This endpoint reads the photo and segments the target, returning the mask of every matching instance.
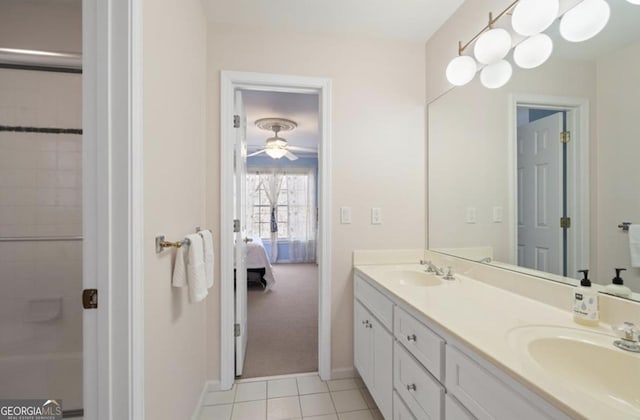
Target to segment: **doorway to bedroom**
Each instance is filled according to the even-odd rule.
[[[242,97],[246,119],[247,163],[246,169],[245,222],[248,240],[247,247],[247,328],[248,338],[242,378],[252,378],[304,372],[318,371],[318,274],[316,252],[318,221],[317,216],[318,192],[319,96],[314,93],[301,93],[243,90]]]
[[[329,175],[329,137],[328,110],[330,82],[325,79],[229,72],[222,72],[223,121],[233,109],[234,130],[222,130],[222,160],[227,155],[233,164],[222,167],[223,203],[222,225],[221,344],[222,367],[221,389],[229,389],[235,379],[266,377],[301,373],[316,372],[328,379],[330,372],[330,291],[329,287],[330,255],[326,246],[330,232]],[[232,347],[226,332],[226,322],[231,318],[234,322]],[[234,232],[225,234],[224,229],[232,214],[234,221]],[[225,277],[230,267],[233,274],[233,289],[229,290]],[[225,253],[234,261],[231,268]]]

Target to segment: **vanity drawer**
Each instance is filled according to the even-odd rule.
[[[368,283],[357,275],[355,275],[355,296],[375,317],[391,332],[393,325],[392,319],[393,315],[393,302],[390,300]]]
[[[446,390],[451,393],[478,419],[483,420],[487,419],[508,420],[518,419],[525,420],[549,419],[554,418],[513,389],[507,384],[492,374],[486,369],[454,347],[446,345]]]
[[[416,420],[441,420],[443,415],[444,389],[437,380],[430,375],[409,353],[403,346],[396,342],[394,345],[394,387],[412,413]]]
[[[445,420],[475,420],[475,417],[468,412],[450,393],[445,396]]]
[[[443,381],[445,341],[426,326],[408,313],[396,305],[394,308],[394,334],[398,341],[402,343],[416,359],[422,363],[438,380]]]
[[[393,397],[393,420],[416,420],[415,416],[414,416],[406,405],[394,390]]]

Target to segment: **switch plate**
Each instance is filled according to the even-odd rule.
[[[340,220],[341,224],[351,224],[351,218],[352,214],[351,207],[341,207],[340,210]]]
[[[376,225],[382,224],[382,212],[381,208],[377,208],[375,207],[371,209],[371,224]]]
[[[466,210],[466,223],[473,224],[477,223],[476,222],[476,208],[474,207],[468,207]]]
[[[503,221],[503,207],[499,206],[495,206],[494,208],[493,206],[493,222],[496,223],[502,223]]]

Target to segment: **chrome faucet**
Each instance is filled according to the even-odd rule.
[[[452,267],[450,266],[448,266],[448,271],[446,275],[444,275],[443,279],[446,280],[454,280],[456,279],[454,275],[453,274]]]
[[[440,276],[444,274],[443,270],[439,268],[430,261],[420,260],[420,264],[428,267],[425,270],[425,272],[430,273],[435,273],[435,275]]]
[[[631,322],[623,322],[623,323],[612,327],[613,331],[622,339],[620,340],[616,340],[613,344],[617,347],[624,350],[637,353],[640,353],[640,329]]]

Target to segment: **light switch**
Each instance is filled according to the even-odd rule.
[[[476,222],[476,208],[474,207],[468,207],[466,210],[466,223],[473,224],[477,223]]]
[[[493,222],[496,223],[502,223],[503,221],[503,208],[500,206],[497,206],[493,207]]]
[[[351,224],[351,216],[352,214],[351,207],[341,207],[340,210],[340,218],[341,224]]]
[[[371,211],[371,224],[376,225],[382,224],[382,212],[381,208],[372,208]]]

